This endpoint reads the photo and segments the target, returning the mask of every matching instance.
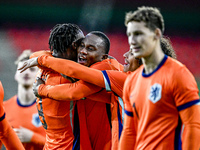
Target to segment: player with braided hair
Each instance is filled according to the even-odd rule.
[[[72,119],[73,113],[73,102],[69,102],[65,101],[66,102],[55,101],[49,98],[37,98],[36,103],[40,119],[46,132],[46,142],[43,150],[72,149],[73,145],[74,136],[73,135],[73,117]],[[45,53],[46,54],[54,57],[76,61],[77,59],[77,41],[84,37],[83,33],[77,25],[68,23],[66,24],[56,24],[51,31],[49,39],[49,45],[50,51],[40,51],[33,54],[30,56],[33,57],[38,56]],[[70,78],[64,78],[67,76],[62,76],[61,74],[41,67],[37,77],[42,78],[46,85],[52,85],[64,83],[69,83],[75,81],[74,79]]]

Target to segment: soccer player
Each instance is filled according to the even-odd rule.
[[[39,119],[39,116],[36,107],[36,98],[33,92],[32,87],[34,80],[35,82],[35,77],[38,70],[38,67],[32,67],[22,73],[19,72],[19,70],[16,70],[15,77],[15,79],[18,83],[18,91],[17,95],[14,96],[8,100],[3,103],[4,105],[7,118],[8,122],[10,123],[20,140],[23,144],[24,148],[28,150],[42,150],[45,142],[45,132]],[[32,54],[30,50],[24,50],[23,52],[14,63],[17,65],[17,68],[21,66],[25,60],[28,60],[30,55]]]
[[[181,149],[185,150],[192,149],[200,149],[199,135],[200,135],[200,104],[197,85],[193,76],[185,66],[176,60],[165,55],[160,46],[160,41],[164,31],[164,21],[160,11],[156,8],[142,6],[135,11],[126,14],[125,22],[127,29],[128,42],[133,48],[132,52],[136,58],[141,58],[143,65],[138,69],[129,75],[125,81],[123,98],[125,102],[125,111],[126,113],[124,123],[124,127],[121,138],[120,145],[120,150],[138,149],[142,149],[146,150],[153,149],[171,150],[176,149]],[[181,129],[183,123],[185,127],[182,138],[181,137]]]
[[[36,103],[40,119],[46,132],[46,140],[44,148],[45,150],[49,149],[51,150],[64,149],[72,149],[73,145],[74,136],[73,135],[73,106],[74,104],[68,101],[56,101],[49,98],[37,98]],[[50,53],[46,51],[45,52],[41,51],[34,53],[30,56],[39,55],[45,53],[51,56],[60,58],[65,59],[69,59],[75,61],[77,60],[77,52],[76,45],[79,40],[85,36],[78,26],[69,23],[67,24],[59,24],[55,25],[51,31],[49,39],[49,43]],[[57,84],[74,82],[74,79],[70,78],[64,78],[61,74],[45,68],[41,68],[40,72],[37,77],[42,78],[45,82],[46,85],[53,85]]]
[[[1,141],[8,150],[14,150],[12,149],[19,150],[25,150],[22,144],[14,131],[9,123],[7,119],[7,117],[5,117],[5,114],[3,105],[4,91],[1,81],[0,82],[0,104],[1,102],[0,107],[0,143]]]

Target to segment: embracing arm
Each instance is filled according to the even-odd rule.
[[[102,87],[104,87],[104,81],[103,76],[100,70],[95,69],[87,67],[70,60],[56,58],[43,55],[43,56],[38,57],[38,61],[39,65],[49,68],[50,68],[55,71],[61,73],[70,77],[76,78],[96,85]]]
[[[63,59],[51,57],[52,56],[41,55],[43,56],[36,57],[28,60],[24,62],[23,66],[21,68],[17,68],[22,72],[27,69],[34,66],[45,67],[49,68],[55,71],[63,74],[67,76],[79,79],[96,85],[101,87],[106,88],[105,82],[106,83],[107,81],[105,80],[109,80],[110,86],[115,93],[122,96],[122,92],[123,84],[127,76],[127,74],[123,72],[119,71],[122,69],[122,65],[118,63],[114,60],[110,60],[110,62],[107,62],[107,66],[111,67],[108,69],[105,68],[100,70],[107,70],[104,72],[109,72],[107,79],[105,76],[101,71],[95,68],[89,68],[85,66],[79,64],[70,60]],[[116,92],[115,90],[119,88],[120,90]],[[120,82],[117,81],[121,80],[120,81]]]
[[[74,100],[78,100],[86,97],[91,98],[94,96],[97,96],[98,92],[103,90],[102,88],[92,84],[91,84],[81,80],[74,83],[68,83],[56,85],[47,85],[43,84],[39,85],[38,91],[38,95],[42,97],[48,97],[57,100],[70,100],[68,101]],[[99,100],[100,100],[103,102],[108,103],[111,101],[109,100],[108,100],[106,91],[104,91],[104,93],[99,94],[98,97],[100,96]]]
[[[99,70],[97,69],[99,68],[89,68],[72,61],[64,59],[55,58],[50,56],[42,55],[42,56],[34,58],[27,60],[21,68],[17,68],[22,72],[28,68],[39,64],[40,67],[46,67],[51,69],[55,71],[74,78],[80,79],[87,82],[94,84],[101,87],[106,88],[106,82],[108,83],[112,91],[113,91],[121,97],[122,93],[123,84],[127,76],[127,74],[118,70],[122,69],[122,65],[113,60],[108,61],[110,62],[104,62],[111,68],[107,69],[105,68],[100,70],[107,70],[103,72]],[[108,74],[106,78],[104,73]]]
[[[40,56],[38,59],[38,63],[43,66],[50,68],[55,71],[66,75],[72,77],[94,84],[101,87],[106,88],[106,81],[109,85],[111,90],[113,91],[120,96],[122,96],[123,85],[125,80],[127,76],[127,74],[117,70],[121,70],[122,68],[120,64],[113,60],[110,61],[111,65],[109,65],[114,67],[114,70],[110,70],[102,69],[107,71],[101,71],[94,68],[89,68],[85,66],[79,64],[75,62],[68,60],[60,59],[47,56]],[[106,76],[107,73],[107,78]]]

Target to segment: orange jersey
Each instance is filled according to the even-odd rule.
[[[1,141],[5,146],[8,150],[13,150],[11,149],[20,150],[24,150],[24,148],[22,144],[17,136],[11,127],[7,120],[7,117],[5,117],[5,114],[3,106],[4,91],[1,82],[0,83],[0,139]]]
[[[101,71],[99,70],[111,70],[109,69],[117,70],[121,70],[122,66],[117,61],[112,59],[108,59],[91,66],[91,68],[86,67],[74,62],[68,60],[56,59],[44,56],[40,57],[39,58],[39,63],[44,67],[48,67],[69,76],[71,75],[76,78],[78,77],[75,75],[83,76],[89,80],[95,80],[99,83],[94,83],[97,85],[103,87],[105,87],[104,82],[104,77]],[[73,98],[81,98],[89,95],[93,92],[94,93],[95,86],[82,81],[79,81],[79,85],[78,86],[78,82],[73,84],[73,86],[71,85],[60,85],[55,88],[55,86],[40,86],[39,90],[39,94],[43,96],[50,96],[50,97],[63,100]],[[123,110],[123,102],[121,98],[113,93],[112,92],[111,99],[110,97],[108,102],[106,98],[104,98],[104,102],[107,103],[111,103],[111,111],[112,133],[112,149],[117,149],[118,142],[123,125],[122,126]],[[112,84],[114,88],[118,87],[117,92],[121,91],[120,95],[122,95],[123,83],[124,79],[125,81],[126,74],[118,71],[113,71],[113,74],[117,73],[124,74],[121,76],[123,81],[122,82],[121,81],[119,87],[117,82]],[[56,88],[60,90],[59,94],[54,92]],[[96,101],[94,100],[102,101],[102,99],[97,99],[94,98],[91,100]],[[76,70],[77,68],[79,73],[75,72],[75,73],[72,71]],[[61,93],[61,88],[66,90],[62,92]],[[60,64],[59,67],[54,67],[58,65],[56,64]],[[69,75],[68,72],[69,72],[73,73]],[[91,98],[92,95],[88,97],[86,98]],[[102,65],[101,66],[103,67],[96,67],[98,66]],[[69,68],[70,69],[62,69],[65,68]],[[84,83],[80,84],[80,82],[84,82]],[[78,94],[81,97],[77,97]],[[99,95],[102,97],[103,94]],[[109,66],[106,68],[104,67]],[[69,65],[71,66],[70,68]],[[77,89],[79,88],[80,90]]]
[[[127,78],[124,86],[124,90],[125,112],[129,121],[124,123],[128,125],[125,128],[126,132],[123,132],[127,137],[120,139],[123,141],[121,147],[125,147],[130,142],[128,136],[136,134],[135,145],[135,149],[144,149],[148,150],[153,149],[171,150],[176,149],[181,149],[181,130],[182,122],[186,114],[183,115],[184,110],[188,109],[192,106],[199,103],[198,89],[194,78],[190,72],[186,68],[186,67],[177,61],[165,55],[163,60],[153,72],[149,74],[145,74],[143,71],[144,69],[143,65],[129,76]],[[134,119],[134,125],[131,119],[132,115]],[[198,111],[195,113],[199,114],[199,112]],[[197,119],[196,123],[199,123]],[[200,131],[197,129],[197,133]],[[132,142],[134,144],[134,138]],[[186,121],[182,123],[187,123]],[[197,124],[198,129],[199,125]],[[186,120],[189,121],[190,119]]]
[[[35,100],[32,104],[28,105],[22,105],[18,99],[18,98],[15,94],[15,96],[4,102],[4,105],[7,118],[9,122],[13,128],[20,128],[20,126],[24,127],[31,130],[34,133],[30,143],[23,143],[25,149],[32,150],[42,150],[45,142],[45,131],[42,126],[42,124],[40,121],[38,113],[36,107],[36,105]]]
[[[84,100],[77,101],[77,109],[79,118],[80,132],[81,133],[77,133],[80,137],[80,143],[76,143],[79,144],[81,149],[86,149],[82,140],[86,141],[86,139],[85,135],[87,134],[88,140],[89,140],[91,144],[91,148],[89,149],[110,149],[111,147],[111,130],[109,120],[109,116],[107,115],[108,111],[110,102],[110,94],[104,92],[102,88],[97,86],[91,85],[83,81],[79,81],[77,82],[72,84],[68,84],[58,85],[58,89],[49,90],[51,89],[49,88],[48,87],[45,91],[45,87],[41,88],[42,92],[41,93],[39,88],[39,94],[43,93],[42,96],[49,96],[52,98],[59,100],[59,99],[63,100],[78,99],[84,98]],[[102,61],[104,62],[99,62],[90,67],[99,69],[103,68],[104,69],[111,69],[110,64],[106,61]],[[103,103],[100,101],[104,101],[108,103],[109,103],[109,104]],[[84,116],[85,120],[82,120]],[[53,92],[55,91],[60,91],[58,92]],[[47,86],[50,87],[54,87],[52,86]],[[85,126],[85,128],[82,127]],[[91,87],[86,87],[89,86]],[[48,93],[51,92],[53,93]]]
[[[46,130],[46,142],[44,148],[45,150],[48,149],[54,150],[61,149],[68,149],[66,150],[72,149],[74,136],[73,135],[72,123],[73,117],[72,119],[73,107],[73,102],[67,101],[56,101],[49,98],[37,98],[36,104],[38,109],[39,117],[43,125],[43,126]],[[38,76],[42,78],[45,82],[46,85],[53,85],[65,83],[70,83],[70,81],[61,76],[60,73],[55,72],[48,69],[46,70],[40,70],[40,73],[38,73]],[[41,54],[44,54],[42,50],[41,53],[37,52],[37,55],[34,52],[34,57]]]

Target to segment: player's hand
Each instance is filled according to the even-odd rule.
[[[33,84],[33,87],[32,87],[34,95],[39,98],[40,98],[40,94],[39,96],[38,91],[40,85],[46,83],[40,78],[36,78],[36,80]]]
[[[13,128],[13,129],[17,135],[21,142],[27,143],[32,141],[31,140],[31,139],[33,135],[33,132],[30,130],[26,128],[22,127],[18,128]]]
[[[18,70],[22,70],[19,72],[21,73],[27,69],[38,65],[38,57],[37,57],[24,61],[23,65],[18,68]]]

